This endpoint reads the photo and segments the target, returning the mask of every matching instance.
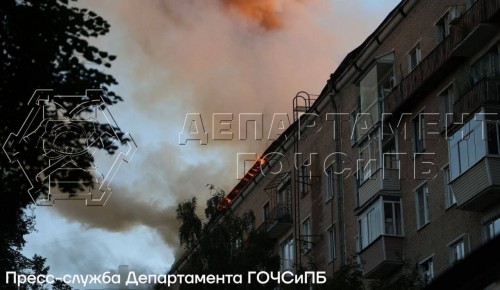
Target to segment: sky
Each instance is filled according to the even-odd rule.
[[[159,274],[167,272],[174,261],[182,253],[177,239],[178,223],[175,218],[176,204],[196,195],[201,205],[209,196],[206,184],[212,184],[229,192],[236,183],[236,153],[241,152],[262,153],[272,141],[266,140],[212,140],[212,113],[233,113],[232,131],[238,137],[238,113],[263,113],[264,133],[268,131],[274,113],[291,113],[293,98],[300,90],[319,95],[327,80],[346,54],[360,44],[381,22],[399,1],[395,0],[211,0],[178,0],[108,1],[85,0],[75,5],[96,11],[111,24],[111,33],[93,41],[96,46],[118,56],[111,68],[106,70],[120,82],[112,89],[125,99],[109,109],[122,130],[131,134],[138,146],[134,159],[121,168],[113,180],[111,197],[104,207],[87,207],[78,201],[57,201],[53,207],[34,207],[37,232],[29,234],[24,252],[28,255],[38,254],[46,257],[52,273],[56,275],[102,273],[125,263],[138,272]],[[179,146],[179,137],[187,113],[200,113],[209,138],[207,146],[194,141]],[[110,156],[98,155],[104,160]]]

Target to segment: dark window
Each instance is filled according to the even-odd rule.
[[[421,153],[425,151],[425,139],[424,141],[425,132],[424,128],[425,122],[424,115],[419,113],[418,117],[413,120],[413,125],[414,147],[414,152],[417,153]]]
[[[409,52],[408,57],[408,71],[410,72],[415,69],[415,68],[421,61],[421,52],[420,43],[419,43]]]
[[[417,221],[417,227],[418,229],[422,227],[428,223],[430,219],[429,214],[429,189],[427,184],[424,184],[423,186],[416,190],[416,199]]]

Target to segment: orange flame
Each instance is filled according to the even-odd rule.
[[[282,24],[279,18],[279,11],[278,6],[276,0],[222,0],[226,6],[233,6],[241,13],[247,17],[259,22],[260,25],[268,30],[276,29],[281,28]]]

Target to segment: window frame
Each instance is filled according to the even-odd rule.
[[[448,137],[448,147],[450,174],[450,182],[455,180],[474,166],[484,158],[490,156],[500,156],[500,151],[499,154],[490,153],[488,129],[489,124],[493,124],[496,126],[497,142],[497,150],[500,150],[499,132],[500,128],[500,120],[492,120],[485,118],[484,111],[482,109],[479,113],[474,115],[474,117],[465,122],[452,136]],[[474,150],[473,154],[469,154],[470,150]],[[486,136],[483,139],[483,132]]]
[[[407,55],[408,69],[408,73],[411,73],[422,61],[421,41],[420,39],[408,52]],[[415,54],[415,63],[416,64],[412,65],[412,56],[414,52]]]
[[[432,281],[435,277],[434,264],[433,257],[434,259],[434,254],[430,256],[419,262],[419,270],[421,276],[422,276],[425,285],[428,285],[430,281]],[[430,271],[423,271],[423,267],[425,264],[429,265],[429,261],[430,263],[430,268],[429,266],[426,268],[430,269]],[[431,274],[429,279],[427,279],[427,275],[425,275],[429,272]]]
[[[396,82],[396,69],[395,54],[394,49],[375,58],[374,59],[363,73],[357,80],[357,85],[359,89],[358,100],[358,113],[368,113],[371,121],[368,129],[372,127],[380,121],[384,110],[383,102],[386,97],[394,87]],[[382,70],[382,66],[387,66],[387,74],[379,75],[380,70]],[[389,84],[389,88],[385,90],[383,86],[380,86],[387,81]],[[363,92],[367,92],[369,94],[363,94]],[[375,94],[370,96],[370,92]],[[371,87],[367,85],[371,83]],[[372,101],[371,97],[374,97]]]
[[[421,110],[417,115],[412,121],[413,137],[413,152],[417,154],[423,153],[426,151],[425,132],[425,119],[424,110]]]
[[[439,103],[440,101],[440,105],[439,112],[440,110],[439,126],[442,133],[451,125],[453,125],[453,116],[449,114],[453,114],[454,104],[459,100],[458,95],[456,92],[455,84],[455,80],[451,81],[445,88],[438,93]]]
[[[308,161],[304,162],[299,168],[299,188],[300,196],[303,197],[307,196],[309,192],[309,183],[308,181],[310,177],[309,173],[308,166],[306,165]]]
[[[436,40],[436,44],[440,43],[450,35],[451,29],[450,31],[451,26],[450,24],[451,22],[450,17],[452,12],[450,7],[435,23],[434,25],[436,28],[436,36],[437,36]]]
[[[442,172],[443,170],[443,178],[445,198],[445,209],[448,209],[457,204],[456,196],[455,196],[452,188],[450,184],[451,180],[451,174],[449,164],[448,164],[443,167]]]
[[[281,263],[280,267],[282,271],[292,271],[294,267],[295,259],[295,242],[294,244],[293,234],[291,234],[281,242],[280,247],[280,257]]]
[[[263,214],[263,220],[264,222],[268,222],[270,219],[270,201],[268,201],[262,206]]]
[[[403,221],[404,223],[402,201],[401,197],[393,196],[381,196],[362,212],[362,214],[358,215],[358,233],[359,247],[360,251],[368,247],[381,236],[396,236],[400,237],[404,236],[404,228]],[[396,219],[396,211],[393,211],[393,218],[395,227],[393,231],[397,234],[388,233],[387,234],[385,220],[386,218],[385,207],[386,202],[392,204],[392,209],[395,210],[395,204],[399,203],[399,223]],[[399,231],[399,234],[396,233]]]
[[[429,190],[429,186],[427,182],[425,182],[417,188],[414,192],[415,192],[415,196],[416,216],[416,220],[417,230],[421,229],[426,225],[430,223],[430,219]],[[421,225],[421,220],[420,205],[419,196],[420,192],[424,195],[422,200],[423,200],[424,219],[422,224]]]
[[[305,254],[312,250],[312,227],[311,218],[312,217],[308,216],[301,223],[301,250],[303,254]],[[306,224],[308,228],[304,229],[304,227]],[[307,231],[306,232],[306,233],[303,232]]]
[[[500,43],[498,40],[495,44],[491,45],[488,50],[473,60],[470,65],[470,78],[471,84],[475,85],[482,80],[486,78],[494,77],[498,77],[500,74]]]
[[[486,223],[485,223],[486,241],[488,241],[500,235],[500,216],[497,216],[497,217],[490,220]],[[491,235],[491,227],[493,224],[493,231],[498,232]],[[494,229],[498,227],[498,229],[496,230]]]
[[[465,240],[466,235],[464,234],[459,237],[448,244],[449,253],[450,265],[453,265],[459,262],[465,258],[468,252],[466,246],[466,238]],[[461,253],[462,257],[456,259],[455,256],[456,252],[455,251],[460,244],[461,246]]]
[[[332,225],[331,227],[327,229],[327,233],[328,251],[328,263],[330,263],[334,261],[336,257],[336,248],[335,250],[336,244],[336,238],[335,225]]]
[[[381,168],[381,161],[383,156],[381,150],[383,150],[382,145],[381,128],[379,128],[373,132],[371,132],[367,139],[359,146],[358,154],[357,169],[357,178],[359,181],[360,186],[366,181],[371,179],[376,172]],[[364,152],[368,152],[368,160],[365,160],[364,156]],[[365,167],[370,168],[365,173]]]
[[[334,175],[333,164],[327,168],[325,173],[326,175],[327,182],[326,183],[326,202],[327,202],[331,201],[334,197]]]

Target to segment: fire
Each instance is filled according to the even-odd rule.
[[[222,0],[226,6],[232,6],[236,8],[239,12],[247,17],[259,22],[260,25],[268,30],[277,29],[282,27],[281,19],[279,18],[280,8],[279,1],[275,0]]]
[[[240,193],[240,189],[244,187],[247,184],[261,171],[262,167],[266,162],[267,161],[265,156],[261,156],[263,157],[258,158],[254,165],[252,167],[246,174],[244,177],[238,184],[229,194],[229,195],[225,197],[228,204],[232,202],[235,197]]]

